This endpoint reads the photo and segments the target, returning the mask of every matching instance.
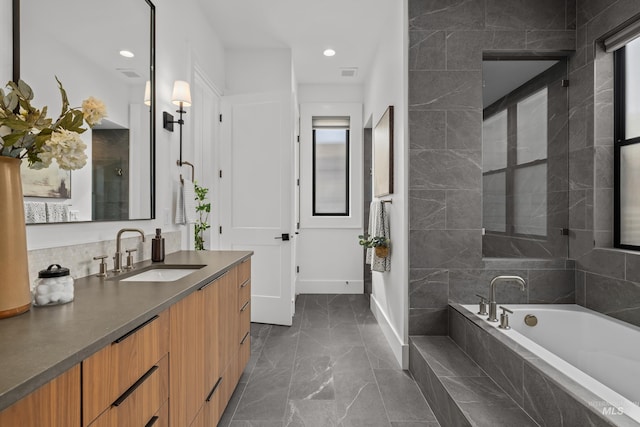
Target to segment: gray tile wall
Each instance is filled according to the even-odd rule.
[[[640,17],[640,4],[633,0],[580,0],[577,6],[577,52],[570,59],[570,209],[570,257],[576,260],[576,303],[640,326],[640,253],[612,249],[613,200],[613,106],[612,55],[604,53],[598,42],[603,36]]]
[[[409,128],[410,140],[409,181],[410,237],[410,305],[409,334],[446,335],[448,328],[447,301],[474,302],[476,292],[487,293],[489,280],[493,275],[514,272],[526,276],[529,282],[528,291],[525,295],[506,286],[502,291],[505,302],[571,302],[575,300],[575,287],[564,260],[557,264],[542,261],[512,260],[502,264],[482,259],[481,237],[482,199],[481,151],[482,83],[481,67],[483,51],[544,53],[576,49],[576,0],[409,0]]]

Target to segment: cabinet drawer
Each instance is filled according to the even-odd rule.
[[[247,280],[239,284],[238,297],[238,305],[241,309],[246,302],[251,300],[251,280],[247,278]]]
[[[152,366],[136,383],[112,403],[110,407],[93,422],[89,427],[102,427],[155,426],[168,425],[168,407],[167,403],[168,397],[168,356],[164,356],[157,364]],[[166,415],[161,415],[164,410]]]
[[[243,343],[242,341],[239,348],[238,361],[238,378],[240,378],[246,366],[249,361],[251,353],[251,342],[250,331]]]
[[[245,310],[240,312],[239,318],[238,339],[238,343],[242,344],[243,340],[246,342],[250,342],[250,322],[251,318],[250,307],[250,303],[246,305]]]
[[[145,427],[169,427],[169,406],[168,402],[165,402],[162,407],[145,425]]]
[[[238,268],[238,281],[240,284],[243,283],[251,277],[251,259],[247,259],[238,265],[237,270]]]
[[[82,362],[83,380],[82,396],[83,408],[83,425],[87,425],[114,402],[119,397],[133,385],[168,352],[168,314],[164,312],[142,324]]]

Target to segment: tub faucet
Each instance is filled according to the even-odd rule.
[[[526,282],[521,276],[515,276],[503,275],[501,276],[497,276],[492,279],[490,283],[490,291],[489,312],[489,316],[487,320],[491,322],[497,322],[497,304],[495,294],[495,285],[499,282],[515,282],[520,284],[522,292],[524,291]]]
[[[116,241],[116,252],[114,258],[114,272],[122,272],[122,262],[121,241],[121,235],[126,232],[137,232],[142,236],[142,240],[144,243],[145,239],[144,233],[141,229],[128,228],[124,228],[119,230],[117,234]]]

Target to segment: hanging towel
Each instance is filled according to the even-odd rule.
[[[386,204],[379,201],[372,201],[370,207],[368,233],[370,237],[384,237],[390,240],[390,230],[388,214],[386,211]],[[371,270],[381,272],[390,271],[391,264],[390,259],[390,255],[383,258],[376,257],[374,248],[368,248],[366,254],[366,263],[371,264]]]
[[[65,222],[69,222],[69,205],[64,203],[46,203],[47,221],[51,223]]]
[[[43,223],[47,223],[46,202],[40,202],[24,201],[25,219],[25,224]]]
[[[185,219],[186,223],[191,224],[195,223],[197,221],[196,202],[196,198],[194,182],[184,179],[183,188],[184,209],[185,215]]]
[[[175,218],[175,224],[185,224],[185,215],[184,196],[184,192],[183,185],[178,184],[178,189],[176,197]]]

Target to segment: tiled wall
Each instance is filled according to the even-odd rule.
[[[409,0],[409,97],[410,169],[409,174],[410,196],[410,305],[409,334],[447,334],[447,301],[474,302],[476,291],[487,294],[490,277],[514,271],[527,276],[530,282],[527,294],[520,294],[505,286],[502,297],[516,301],[574,301],[571,266],[564,262],[507,261],[503,263],[483,260],[481,245],[482,194],[481,155],[482,101],[482,51],[552,52],[573,51],[576,45],[576,0]]]
[[[570,257],[576,260],[576,299],[579,304],[640,326],[640,253],[612,249],[613,199],[613,106],[612,55],[604,53],[597,40],[621,27],[626,23],[640,18],[640,3],[636,0],[583,0],[578,2],[577,15],[577,52],[570,59],[570,118]]]
[[[115,235],[113,240],[97,242],[86,244],[52,248],[28,251],[28,255],[30,284],[38,277],[38,271],[45,269],[52,264],[59,264],[70,269],[71,274],[75,277],[82,277],[99,272],[99,262],[92,260],[93,256],[108,255],[107,261],[109,269],[113,269],[113,259],[116,249]],[[135,253],[135,262],[151,259],[151,241],[155,234],[146,235],[144,244],[138,235],[128,234],[121,239],[123,254],[125,249],[138,249]],[[165,240],[165,254],[179,251],[181,247],[181,231],[163,233]],[[123,262],[126,262],[126,253],[123,257]]]

